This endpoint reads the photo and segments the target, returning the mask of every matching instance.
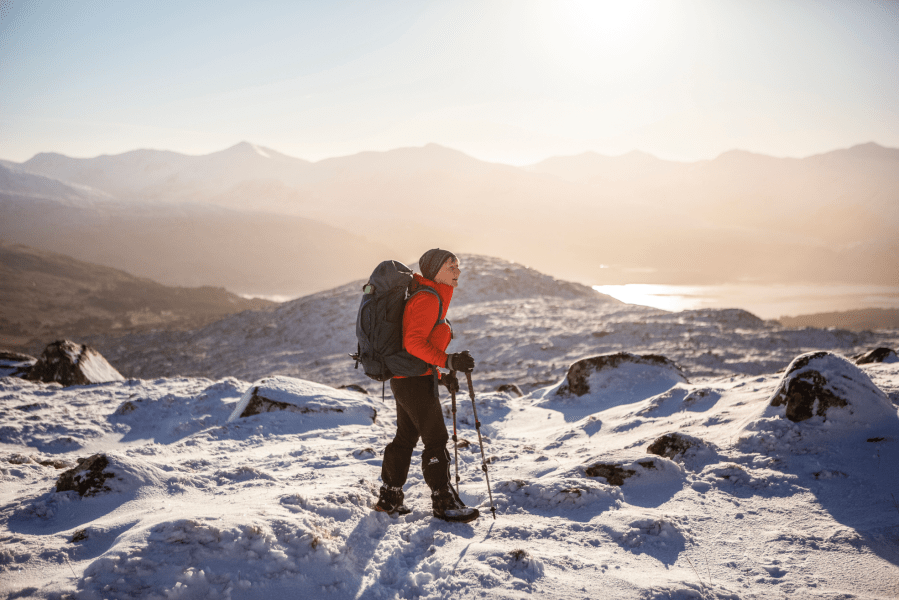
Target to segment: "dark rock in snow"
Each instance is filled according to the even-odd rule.
[[[674,460],[676,456],[681,455],[685,453],[692,448],[703,444],[698,438],[677,433],[671,433],[662,436],[657,439],[647,448],[647,452],[653,454]]]
[[[37,361],[35,357],[10,351],[0,350],[0,377],[10,376],[15,377],[25,377]]]
[[[89,537],[86,529],[79,529],[73,533],[70,543],[78,543],[87,540]]]
[[[252,396],[244,411],[240,415],[241,418],[268,412],[282,411],[297,412],[303,414],[307,414],[314,411],[306,407],[300,407],[286,402],[282,402],[268,399],[263,396],[259,395],[259,387],[255,388]],[[316,412],[343,412],[342,408],[337,407],[332,409],[326,408]]]
[[[106,361],[104,357],[90,347],[65,340],[61,340],[50,344],[27,374],[26,379],[48,383],[57,382],[64,386],[83,385],[124,380],[121,374]]]
[[[829,352],[820,351],[805,354],[798,357],[789,365],[781,381],[770,400],[770,405],[774,407],[786,406],[785,416],[792,421],[799,422],[815,416],[827,417],[828,411],[834,408],[848,408],[850,413],[865,411],[871,418],[891,407],[885,394],[873,384],[868,376],[856,366],[844,358]]]
[[[364,419],[376,422],[377,410],[369,398],[361,398],[357,391],[342,390],[308,381],[280,376],[273,376],[257,381],[241,398],[228,421],[269,412],[284,411],[303,414],[317,414],[338,417],[349,422]]]
[[[85,459],[79,459],[79,466],[62,473],[57,481],[56,492],[75,491],[82,497],[94,496],[102,492],[112,491],[106,484],[106,480],[116,476],[112,473],[103,471],[110,465],[106,456],[102,454],[97,454]]]
[[[590,477],[600,477],[605,478],[610,485],[622,486],[625,479],[634,475],[637,472],[631,469],[626,469],[618,465],[601,463],[596,463],[586,468],[585,474]]]
[[[518,397],[522,397],[524,395],[521,389],[515,384],[508,383],[510,384],[502,384],[497,387],[496,391],[502,393],[510,393]]]
[[[884,347],[879,347],[866,353],[857,355],[853,357],[855,364],[859,365],[875,363],[894,363],[899,362],[899,357],[893,349]]]
[[[568,371],[566,382],[557,391],[557,395],[569,395],[582,396],[590,391],[589,379],[593,373],[608,369],[615,369],[625,364],[632,364],[653,366],[671,372],[675,378],[687,383],[688,382],[681,369],[674,362],[663,356],[657,355],[637,355],[625,352],[619,352],[591,357],[580,360],[571,365]]]

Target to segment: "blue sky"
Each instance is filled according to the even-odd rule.
[[[700,160],[737,148],[778,156],[804,156],[870,141],[899,148],[899,3],[795,0],[497,1],[428,1],[424,0],[247,2],[216,1],[0,0],[0,158],[22,161],[43,150],[85,157],[149,147],[202,155],[247,140],[306,160],[436,142],[484,159],[517,164],[589,150],[615,155],[638,149],[672,160]]]

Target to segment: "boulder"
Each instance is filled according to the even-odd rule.
[[[607,378],[601,376],[622,368],[634,371],[634,375],[640,372],[639,378],[647,382],[651,388],[663,387],[644,396],[648,397],[664,391],[677,383],[688,383],[684,373],[674,362],[663,356],[657,355],[637,355],[625,352],[600,355],[582,359],[572,364],[568,371],[566,379],[556,392],[559,396],[582,396],[592,391],[592,387],[604,386]]]
[[[31,356],[3,350],[0,350],[0,377],[10,376],[15,377],[25,377],[37,360],[36,358]]]
[[[58,479],[56,487],[56,492],[75,491],[82,497],[88,497],[111,491],[106,481],[115,477],[114,473],[105,471],[109,465],[108,458],[102,454],[96,454],[86,459],[78,459],[79,464],[74,468],[63,472]]]
[[[715,446],[697,437],[679,433],[669,433],[658,438],[647,447],[647,453],[654,454],[682,464],[690,469],[695,468],[704,463],[715,459],[717,455],[717,450]]]
[[[139,459],[116,453],[109,452],[95,454],[87,458],[77,458],[78,465],[62,473],[57,480],[56,493],[73,491],[83,498],[109,493],[136,493],[141,487],[152,486],[157,487],[171,478],[166,472]]]
[[[893,349],[884,347],[879,347],[866,353],[860,354],[853,357],[856,365],[859,365],[875,363],[895,363],[899,362],[899,357]]]
[[[636,471],[632,469],[627,469],[615,464],[597,463],[590,466],[585,469],[585,474],[590,477],[600,477],[605,478],[609,485],[623,486],[624,480],[634,475]]]
[[[366,422],[370,424],[376,422],[377,410],[372,401],[358,392],[347,389],[342,390],[309,381],[283,376],[275,376],[262,379],[254,383],[241,398],[228,420],[229,422],[263,413],[284,411],[306,415],[319,415],[339,418],[340,422]]]
[[[514,396],[521,397],[524,395],[521,389],[517,385],[512,383],[502,384],[497,387],[496,391],[502,393],[508,393]]]
[[[65,386],[92,384],[124,380],[123,376],[111,365],[106,361],[104,357],[92,348],[66,340],[61,340],[50,344],[26,375],[26,379],[46,383],[57,382]]]
[[[684,454],[691,449],[702,444],[700,439],[677,433],[669,433],[658,438],[647,448],[647,452],[653,454],[674,460],[676,456]]]
[[[895,418],[895,411],[886,395],[877,387],[863,371],[843,357],[828,352],[820,351],[801,355],[791,362],[768,404],[773,407],[785,407],[785,417],[797,423],[815,416],[831,419],[833,411],[842,409],[848,414],[869,421],[891,413]]]

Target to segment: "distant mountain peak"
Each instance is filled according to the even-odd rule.
[[[899,158],[899,149],[885,147],[873,141],[849,147],[846,151],[848,155],[859,158],[878,158],[895,159]]]
[[[266,158],[271,158],[274,151],[246,141],[242,141],[235,145],[222,151],[223,154],[238,154],[242,155],[251,154],[257,155]]]

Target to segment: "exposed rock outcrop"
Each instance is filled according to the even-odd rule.
[[[771,407],[785,406],[785,416],[792,421],[799,422],[817,416],[827,419],[832,409],[845,409],[851,414],[862,412],[879,413],[892,408],[887,396],[855,365],[844,358],[829,352],[806,353],[796,358],[788,367],[781,381],[770,400]]]
[[[860,354],[853,357],[855,364],[859,365],[875,363],[895,363],[899,362],[899,357],[893,349],[884,347],[879,347],[866,353]]]
[[[708,461],[714,460],[717,455],[717,449],[714,445],[696,437],[675,432],[664,435],[658,438],[647,447],[647,453],[658,455],[684,465],[688,468],[695,468]]]
[[[100,354],[92,348],[66,340],[60,340],[49,345],[38,360],[31,368],[26,376],[27,380],[40,381],[46,383],[57,382],[65,386],[84,385],[124,380],[123,376]]]
[[[665,379],[670,381],[669,387],[679,382],[688,383],[687,379],[681,369],[674,362],[663,356],[657,355],[637,355],[625,352],[620,352],[595,356],[579,360],[569,368],[566,380],[557,391],[558,395],[565,396],[569,395],[582,396],[591,392],[591,376],[597,373],[618,369],[624,366],[638,365],[648,367]],[[659,390],[653,393],[659,393],[665,390]]]
[[[516,384],[510,383],[502,384],[497,387],[496,391],[502,393],[509,393],[514,396],[521,397],[524,395],[521,389]]]
[[[8,376],[17,377],[25,377],[37,361],[35,357],[10,351],[0,350],[0,377]]]
[[[79,463],[75,468],[63,472],[58,479],[56,487],[56,492],[75,491],[82,497],[88,497],[112,490],[107,484],[107,480],[115,477],[114,473],[105,471],[109,465],[108,458],[102,454],[96,454],[86,459],[78,459]]]
[[[674,460],[676,456],[684,454],[691,449],[703,443],[697,438],[678,433],[669,433],[658,438],[647,448],[647,452]]]
[[[284,411],[308,415],[313,414],[345,418],[348,422],[364,420],[374,423],[377,417],[377,410],[371,400],[358,392],[347,389],[342,390],[304,380],[281,376],[276,376],[262,379],[253,384],[240,400],[229,418],[229,422],[238,419],[269,412]]]
[[[609,485],[623,486],[624,480],[634,475],[637,471],[630,469],[626,469],[618,465],[610,464],[597,463],[586,468],[585,474],[590,477],[600,477],[605,478]]]

